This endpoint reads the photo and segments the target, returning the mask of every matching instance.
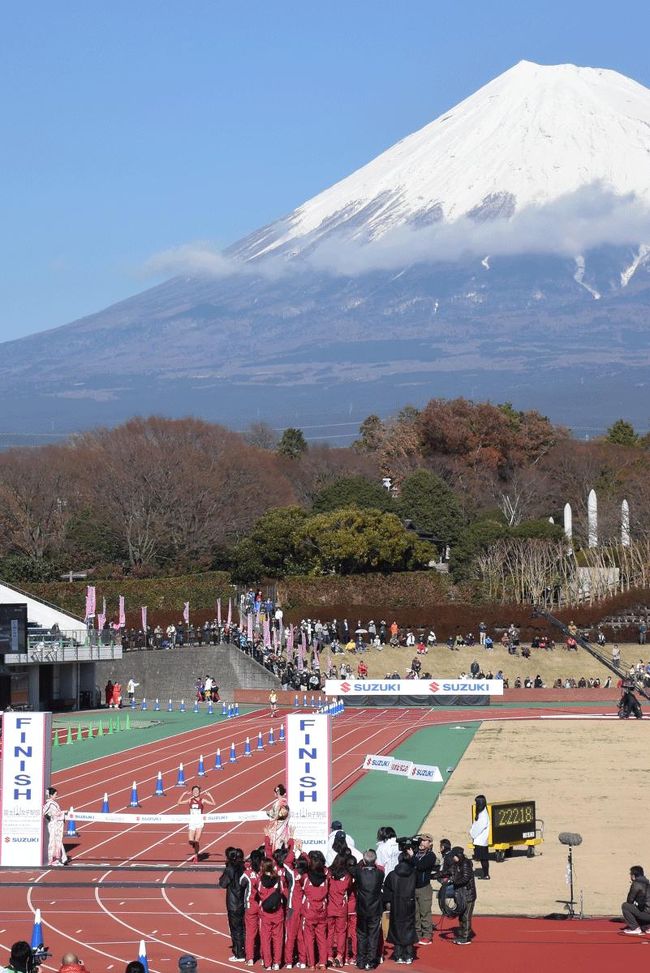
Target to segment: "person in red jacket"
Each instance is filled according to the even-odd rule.
[[[277,874],[275,862],[271,859],[265,858],[262,862],[257,892],[260,904],[260,940],[263,966],[265,970],[279,970],[282,960],[284,929],[284,888],[281,876]]]
[[[304,943],[301,926],[302,877],[306,868],[306,862],[303,858],[296,862],[294,850],[294,842],[291,838],[288,850],[282,849],[276,850],[272,856],[276,864],[276,870],[283,880],[285,899],[284,952],[284,959],[285,967],[290,970],[293,966],[297,946],[298,958],[296,965],[299,969],[305,967]]]
[[[344,965],[346,957],[348,896],[352,881],[347,866],[347,855],[337,855],[329,869],[328,880],[327,926],[328,944],[328,963],[333,966],[340,967]]]
[[[260,917],[260,907],[258,893],[259,873],[263,856],[261,851],[255,849],[251,853],[240,881],[244,889],[244,899],[245,955],[246,963],[249,967],[254,965],[259,933]]]
[[[353,877],[357,864],[356,858],[350,854],[347,860],[347,867],[351,877],[351,883],[348,891],[347,914],[346,955],[346,961],[352,965],[356,965],[357,950],[357,895],[356,884]]]
[[[327,957],[327,915],[328,893],[328,878],[325,866],[325,858],[320,851],[315,850],[308,853],[308,870],[303,880],[302,923],[307,967],[325,968]],[[315,963],[317,949],[318,963]]]

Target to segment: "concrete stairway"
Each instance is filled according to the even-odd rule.
[[[137,698],[168,700],[193,699],[196,679],[209,675],[216,679],[222,699],[232,700],[236,689],[269,689],[279,686],[279,679],[233,645],[200,647],[193,646],[162,650],[144,650],[127,652],[122,660],[99,662],[95,664],[95,677],[97,686],[103,694],[103,689],[108,679],[120,682],[126,696],[126,683],[132,678],[139,684],[136,694]]]

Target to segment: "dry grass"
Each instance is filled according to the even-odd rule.
[[[530,659],[525,659],[520,656],[510,656],[502,646],[496,646],[492,652],[488,652],[480,646],[464,647],[452,652],[446,645],[440,645],[419,658],[422,663],[422,673],[429,672],[436,677],[457,677],[463,672],[468,672],[472,661],[476,660],[486,673],[489,669],[495,674],[501,668],[512,684],[517,676],[533,678],[539,673],[547,686],[551,686],[557,678],[599,677],[603,683],[610,672],[581,648],[570,652],[561,645],[552,650],[532,649]],[[351,664],[355,675],[358,662],[363,658],[368,667],[370,677],[379,678],[397,672],[405,676],[415,655],[415,648],[395,648],[387,647],[382,650],[370,649],[362,657],[346,652],[346,660]],[[621,658],[628,667],[642,658],[647,662],[650,658],[650,645],[620,644]],[[342,656],[338,655],[332,658],[338,665],[342,660]],[[604,650],[609,658],[611,652],[611,645]]]

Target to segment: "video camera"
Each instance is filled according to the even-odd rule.
[[[421,838],[419,835],[409,837],[398,837],[397,842],[400,853],[404,853],[410,850],[414,852],[418,851],[420,846]]]
[[[39,946],[31,948],[28,966],[28,970],[32,970],[36,968],[52,955],[49,951],[48,948],[41,943]]]

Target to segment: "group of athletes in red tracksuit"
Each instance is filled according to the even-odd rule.
[[[220,886],[227,889],[227,909],[233,944],[233,961],[244,961],[251,967],[260,951],[264,969],[271,970],[312,967],[323,968],[328,964],[337,967],[356,962],[357,935],[356,893],[353,876],[357,863],[353,856],[338,855],[330,867],[326,868],[324,855],[318,850],[296,857],[293,840],[289,841],[289,848],[272,852],[268,837],[263,851],[255,849],[244,864],[240,849],[227,849],[227,861],[236,856],[240,861],[239,885],[242,890],[243,930],[235,885],[239,868],[227,865]],[[243,931],[243,957],[240,948]]]

